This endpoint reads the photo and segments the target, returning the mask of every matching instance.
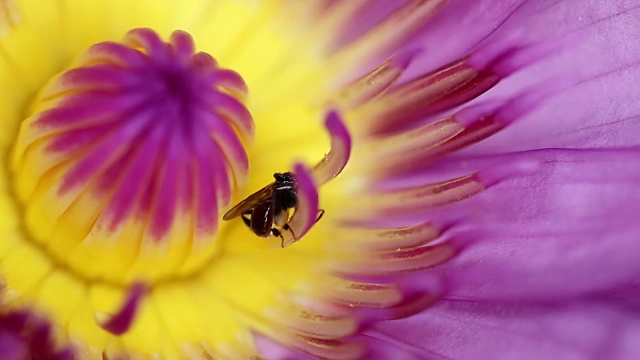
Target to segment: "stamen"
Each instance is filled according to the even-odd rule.
[[[294,170],[297,186],[297,204],[295,212],[288,224],[290,231],[286,231],[282,234],[284,238],[281,243],[283,247],[293,244],[302,238],[313,226],[316,222],[319,212],[319,198],[318,191],[311,174],[302,164],[295,164]]]
[[[345,219],[382,219],[380,223],[384,224],[403,214],[414,214],[465,199],[484,190],[484,184],[472,175],[468,175],[445,182],[407,189],[384,191],[377,192],[375,197],[365,200],[355,201],[343,208],[341,212]]]
[[[401,86],[393,90],[378,100],[357,110],[358,117],[366,124],[366,128],[358,126],[356,129],[370,134],[374,134],[392,131],[404,126],[408,123],[463,103],[485,92],[499,81],[499,76],[489,70],[483,69],[477,69],[468,64],[467,59],[463,59],[446,66],[432,73]]]
[[[361,308],[354,310],[362,324],[370,324],[374,322],[404,318],[415,314],[426,309],[438,301],[441,297],[440,293],[421,292],[408,296],[400,303],[396,305],[384,308]]]
[[[362,153],[375,149],[377,156],[375,163],[358,163],[359,166],[382,177],[392,174],[394,176],[414,172],[419,168],[424,168],[430,163],[445,155],[476,143],[491,136],[537,109],[550,96],[575,81],[569,76],[563,79],[555,79],[553,84],[543,83],[527,89],[521,94],[509,100],[493,100],[466,107],[446,118],[401,133],[378,138],[370,139],[363,144]]]
[[[400,53],[391,57],[381,65],[372,71],[348,85],[342,87],[340,91],[332,99],[340,109],[349,109],[362,104],[386,92],[400,77],[409,65],[414,56],[420,51],[412,49]]]
[[[141,283],[133,284],[128,291],[127,296],[119,310],[115,314],[101,312],[94,315],[98,325],[105,330],[115,335],[121,335],[128,331],[132,325],[139,308],[142,298],[146,291],[146,286]]]
[[[351,137],[346,127],[342,121],[339,114],[335,111],[330,111],[326,117],[325,125],[331,136],[331,151],[313,168],[312,173],[314,179],[317,184],[321,185],[338,176],[346,165],[349,159],[351,151]]]
[[[362,124],[354,123],[354,131],[369,134],[380,134],[393,132],[413,126],[433,115],[467,102],[482,94],[494,86],[503,78],[515,71],[551,54],[559,45],[550,46],[546,44],[516,45],[505,40],[499,47],[495,44],[477,50],[468,56],[443,67],[431,73],[391,90],[379,99],[356,110],[357,118],[361,119]]]
[[[459,251],[451,244],[445,243],[443,244],[413,248],[400,248],[390,251],[368,252],[365,254],[349,253],[344,255],[350,255],[351,261],[333,261],[330,266],[337,272],[361,275],[390,275],[402,273],[415,272],[429,268],[445,262],[452,258]]]
[[[412,226],[389,228],[365,228],[356,226],[356,224],[347,224],[334,234],[327,246],[338,246],[347,253],[363,251],[389,251],[401,248],[416,248],[428,244],[440,235],[440,229],[431,223],[427,222]]]
[[[360,358],[363,354],[363,350],[360,344],[353,342],[345,342],[334,340],[326,340],[302,336],[288,337],[277,334],[271,333],[267,336],[261,333],[253,332],[254,342],[260,355],[269,359],[314,359],[321,358],[341,360]]]
[[[357,328],[357,324],[349,314],[333,315],[313,311],[305,307],[292,304],[290,302],[265,310],[265,314],[273,323],[288,327],[293,330],[302,335],[317,337],[323,339],[333,339],[342,338],[353,334]]]
[[[292,347],[303,350],[303,352],[311,354],[316,358],[321,358],[341,360],[345,360],[361,358],[363,351],[362,345],[348,339],[342,340],[326,340],[313,337],[309,337],[298,335],[293,338]]]
[[[362,306],[369,307],[382,308],[389,307],[402,302],[403,296],[402,292],[393,284],[371,283],[348,279],[342,276],[334,278],[322,278],[318,279],[312,284],[305,284],[300,293],[306,293],[318,298],[326,298],[330,294],[332,302],[341,306],[350,308]]]
[[[483,170],[476,173],[443,182],[408,188],[384,190],[380,189],[367,189],[371,192],[376,192],[376,196],[367,199],[355,197],[359,201],[354,201],[344,206],[340,214],[347,221],[351,221],[362,226],[408,226],[422,222],[428,211],[463,200],[476,195],[485,190],[507,179],[526,175],[536,171],[539,163],[526,161],[499,166]],[[376,223],[371,223],[372,219],[378,219]]]

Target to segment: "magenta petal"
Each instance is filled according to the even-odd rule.
[[[519,360],[560,359],[636,359],[640,349],[640,320],[634,315],[591,304],[551,305],[538,304],[507,305],[459,301],[445,301],[416,316],[397,321],[381,322],[365,334],[365,339],[371,344],[368,359],[385,358],[383,354],[393,354],[394,359],[406,354],[407,358],[428,359],[515,359]]]

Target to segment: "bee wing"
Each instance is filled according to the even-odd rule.
[[[252,209],[259,203],[266,200],[271,200],[273,190],[276,185],[275,183],[272,183],[250,195],[225,213],[222,220],[229,220],[239,216],[247,211]]]

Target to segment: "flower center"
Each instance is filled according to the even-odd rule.
[[[71,69],[60,74],[42,89],[34,104],[32,114],[22,123],[12,160],[16,193],[25,208],[25,224],[33,239],[60,264],[90,280],[101,279],[117,283],[126,283],[136,280],[153,281],[173,275],[185,275],[197,270],[215,256],[217,248],[215,238],[221,213],[230,204],[232,193],[248,175],[248,161],[243,142],[252,140],[254,127],[251,115],[243,104],[247,94],[246,84],[237,73],[220,67],[210,55],[196,51],[191,35],[177,30],[166,44],[149,28],[129,31],[123,43],[105,42],[92,46]]]

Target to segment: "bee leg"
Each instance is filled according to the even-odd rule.
[[[295,233],[291,227],[287,224],[286,223],[283,227],[283,229],[288,231],[291,232],[292,235],[295,240],[297,241],[298,239]]]
[[[252,213],[252,211],[250,210],[241,215],[241,217],[243,221],[247,227],[251,228],[250,218],[245,217],[248,216],[250,216]]]
[[[284,238],[280,231],[275,228],[272,228],[271,231],[273,235],[281,238],[281,248],[284,248]]]
[[[323,209],[319,209],[318,211],[318,215],[315,221],[317,223],[323,216],[325,212],[325,210]]]

